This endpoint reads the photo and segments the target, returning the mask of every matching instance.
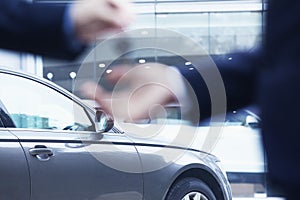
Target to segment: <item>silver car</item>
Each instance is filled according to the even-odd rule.
[[[231,199],[231,190],[225,174],[219,166],[219,160],[214,156],[195,149],[189,149],[155,142],[149,139],[135,141],[118,129],[112,126],[112,120],[101,111],[97,112],[84,103],[78,98],[51,82],[29,75],[0,68],[0,178],[0,200],[57,200],[61,199],[78,200],[98,199],[102,200],[185,200],[189,199],[206,200],[226,200]],[[154,149],[167,150],[184,153],[176,159],[169,161]],[[161,166],[150,170],[151,166]]]

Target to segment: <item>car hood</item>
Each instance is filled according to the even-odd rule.
[[[138,144],[165,146],[187,149],[193,149],[198,151],[202,151],[208,153],[212,152],[212,150],[215,146],[221,135],[222,130],[223,126],[211,126],[199,127],[191,126],[183,124],[181,125],[159,124],[138,124],[124,123],[120,125],[120,129],[124,130],[128,138],[135,143]]]

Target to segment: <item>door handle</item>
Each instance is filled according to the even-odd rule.
[[[33,156],[41,155],[45,155],[52,156],[53,154],[53,153],[52,149],[46,148],[33,148],[29,150],[29,153]]]
[[[50,159],[50,156],[53,156],[53,150],[46,147],[47,146],[41,145],[36,145],[34,148],[30,149],[29,150],[29,154],[33,156],[38,158],[41,161],[46,161]]]

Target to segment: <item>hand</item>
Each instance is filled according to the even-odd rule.
[[[161,64],[153,63],[149,63],[133,67],[123,66],[114,68],[111,74],[108,74],[107,80],[116,84],[113,92],[109,93],[95,83],[89,82],[85,83],[81,88],[81,90],[85,96],[96,101],[100,105],[103,110],[118,119],[124,121],[135,121],[143,119],[148,119],[152,117],[151,115],[157,114],[157,111],[161,111],[163,106],[168,103],[177,101],[180,94],[178,94],[178,88],[182,88],[180,85],[182,77],[177,71],[170,67]]]
[[[109,31],[121,30],[125,27],[129,25],[133,18],[133,14],[131,11],[129,2],[126,0],[85,0],[71,5],[71,17],[74,22],[75,31],[77,36],[82,42],[87,43],[92,41],[96,39],[96,37]]]

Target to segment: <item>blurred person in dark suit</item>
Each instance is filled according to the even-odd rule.
[[[55,5],[47,3],[30,3],[19,0],[0,0],[0,48],[29,52],[59,58],[63,58],[72,59],[79,55],[88,43],[95,40],[96,36],[100,35],[109,31],[113,31],[120,30],[129,24],[132,19],[132,14],[129,9],[130,5],[126,0],[87,0],[79,1],[75,3],[67,5]]]
[[[254,103],[258,104],[261,110],[263,143],[267,154],[269,178],[284,191],[288,200],[299,200],[298,191],[300,187],[300,174],[298,170],[300,166],[300,160],[298,156],[300,151],[300,131],[298,126],[300,121],[300,11],[300,1],[292,1],[270,0],[267,13],[266,35],[260,51],[249,53],[237,53],[232,56],[232,60],[216,60],[215,62],[221,74],[225,87],[227,99],[227,110],[233,110]],[[136,85],[132,87],[141,89],[136,95],[122,91],[119,96],[129,101],[117,104],[112,108],[111,103],[103,100],[110,98],[111,94],[92,83],[88,83],[83,86],[83,92],[89,97],[94,99],[109,113],[113,112],[116,118],[136,120],[148,117],[148,111],[155,105],[162,105],[175,100],[170,90],[158,86],[149,87],[138,87],[145,80],[150,80],[154,83],[162,83],[167,84],[166,80],[169,75],[168,67],[160,64],[151,64],[151,73],[147,72],[145,68],[143,73],[138,70],[131,70],[125,81]],[[200,109],[201,119],[211,116],[211,99],[205,83],[196,70],[179,69],[192,87],[197,97]],[[116,81],[123,77],[130,70],[122,67],[113,71],[109,78]],[[173,73],[178,81],[168,83],[170,88],[180,87],[180,74]],[[129,107],[129,112],[124,112],[123,107]],[[114,95],[119,94],[115,90]]]

